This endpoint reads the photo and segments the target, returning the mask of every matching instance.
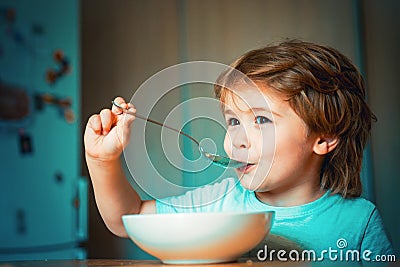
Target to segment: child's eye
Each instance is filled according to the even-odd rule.
[[[262,116],[257,116],[255,121],[257,125],[258,124],[261,124],[273,122],[271,120],[266,117]]]
[[[238,120],[235,118],[229,118],[227,122],[228,126],[235,126],[240,124],[239,120]]]

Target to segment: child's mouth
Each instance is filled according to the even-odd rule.
[[[256,164],[252,163],[248,163],[248,164],[240,168],[237,168],[238,171],[242,173],[247,173],[251,171]]]

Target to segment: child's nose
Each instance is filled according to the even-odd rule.
[[[251,144],[248,131],[243,127],[240,127],[240,131],[239,129],[233,139],[233,146],[236,148],[250,148]]]

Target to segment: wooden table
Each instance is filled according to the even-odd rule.
[[[225,263],[216,264],[188,265],[164,265],[161,261],[143,260],[124,260],[102,259],[91,259],[87,260],[54,260],[26,261],[4,262],[0,262],[0,267],[98,267],[109,267],[132,266],[143,266],[147,267],[164,266],[172,267],[177,266],[182,266],[201,267],[205,266],[224,267],[245,267],[268,266],[309,266],[309,264],[296,262],[281,262],[277,261],[269,262],[258,262],[252,261]]]

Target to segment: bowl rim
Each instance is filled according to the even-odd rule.
[[[163,217],[195,217],[199,216],[203,217],[207,216],[211,217],[220,216],[235,216],[258,215],[262,214],[266,215],[267,214],[273,217],[271,218],[274,219],[276,212],[272,210],[267,210],[269,211],[233,211],[211,212],[189,212],[167,213],[163,213],[129,214],[125,214],[121,216],[123,220],[131,218],[140,218]]]

